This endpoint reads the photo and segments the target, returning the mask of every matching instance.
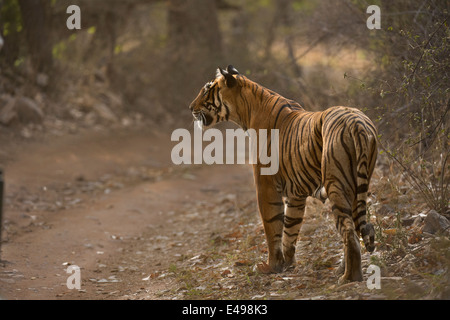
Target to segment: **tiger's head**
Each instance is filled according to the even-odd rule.
[[[229,65],[226,70],[219,68],[217,69],[215,79],[205,84],[191,104],[189,108],[195,120],[200,121],[205,129],[209,128],[220,122],[231,120],[236,122],[238,120],[233,116],[236,105],[236,91],[239,87],[237,77],[239,73],[233,66]]]

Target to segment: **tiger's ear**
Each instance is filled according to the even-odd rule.
[[[239,72],[234,66],[230,65],[228,65],[227,70],[227,72],[233,75],[234,74],[239,74]]]
[[[223,74],[221,73],[225,71],[221,68],[219,66],[216,70],[216,72],[215,77],[218,78]]]
[[[226,84],[228,88],[232,88],[237,84],[237,80],[234,78],[232,74],[225,70],[219,67],[218,70],[220,73],[220,74],[224,76],[226,83]]]

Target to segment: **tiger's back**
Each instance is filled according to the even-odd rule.
[[[370,177],[373,171],[376,159],[376,130],[372,123],[360,110],[347,107],[332,107],[324,111],[314,112],[296,111],[291,120],[287,120],[286,126],[280,126],[280,170],[276,178],[278,187],[286,197],[311,196],[317,197],[318,188],[324,186],[325,190],[329,189],[329,183],[334,179],[340,181],[343,189],[352,188],[352,193],[356,194],[358,172],[363,175],[362,171],[367,169],[366,178]],[[334,163],[331,173],[327,163]],[[368,147],[361,151],[361,145]],[[350,195],[350,189],[345,193]],[[323,173],[327,172],[328,176]]]

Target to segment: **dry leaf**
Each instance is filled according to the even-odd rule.
[[[248,266],[252,265],[252,261],[244,259],[243,260],[239,260],[235,262],[234,266],[238,266],[236,267],[243,266]]]
[[[397,229],[393,228],[389,229],[385,229],[384,228],[383,233],[390,235],[395,235],[397,233]]]

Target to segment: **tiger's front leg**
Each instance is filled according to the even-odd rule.
[[[285,263],[285,268],[287,268],[295,263],[295,248],[298,237],[303,219],[305,209],[306,201],[306,197],[302,198],[294,199],[289,198],[286,203],[286,209],[284,219],[284,227],[282,244],[283,246],[283,252]]]
[[[283,232],[284,218],[284,205],[281,194],[276,189],[274,185],[272,176],[262,176],[259,174],[259,170],[255,169],[255,181],[257,192],[257,198],[260,215],[262,220],[266,237],[269,255],[268,262],[258,266],[259,271],[263,273],[278,273],[283,271],[284,267],[284,259],[281,244]]]

